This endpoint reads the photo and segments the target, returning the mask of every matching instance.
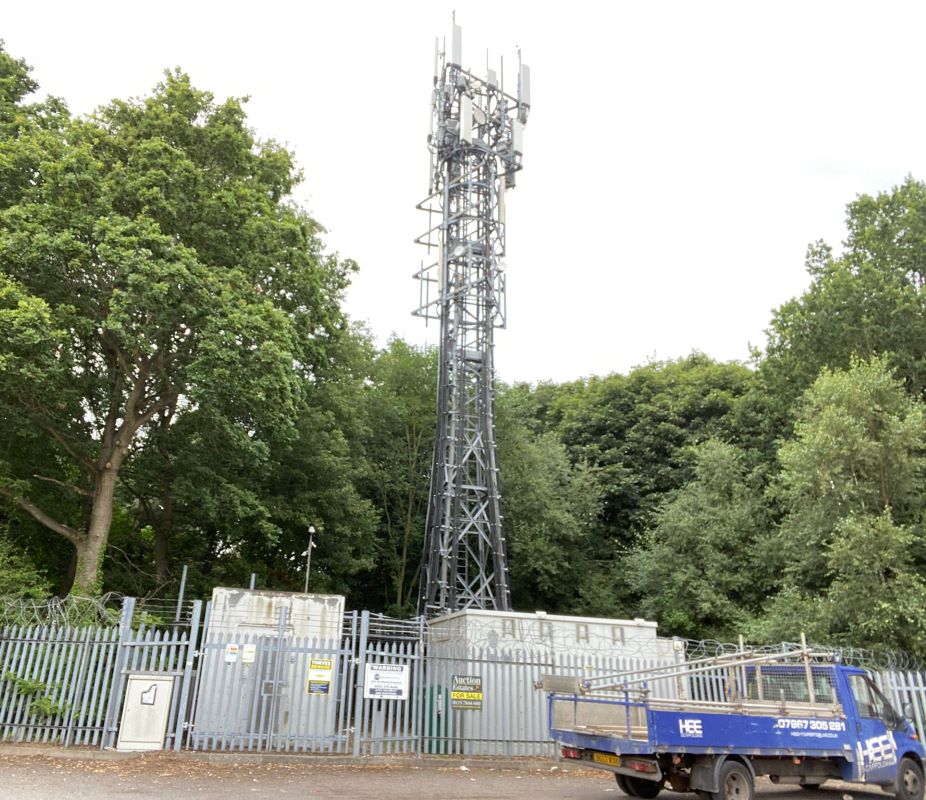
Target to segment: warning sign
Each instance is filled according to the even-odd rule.
[[[328,694],[330,690],[333,666],[333,661],[328,659],[312,659],[310,662],[306,688],[306,694]]]
[[[453,675],[451,689],[451,708],[462,710],[481,710],[483,701],[482,679],[480,675]]]
[[[371,699],[407,700],[409,687],[409,668],[407,664],[368,664],[365,667],[364,698]]]

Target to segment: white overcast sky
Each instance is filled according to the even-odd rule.
[[[348,298],[348,311],[384,341],[393,332],[415,343],[436,342],[437,328],[409,315],[419,294],[411,275],[423,254],[412,242],[426,221],[414,206],[428,192],[426,151],[434,39],[449,34],[452,9],[463,28],[464,65],[481,73],[488,49],[495,63],[504,55],[506,80],[512,90],[517,46],[532,70],[532,109],[525,136],[524,169],[508,199],[508,328],[496,336],[496,364],[502,380],[561,380],[625,370],[654,358],[677,358],[697,349],[719,359],[747,359],[749,344],[762,345],[772,309],[804,290],[808,282],[803,263],[806,245],[819,237],[837,246],[844,237],[845,204],[859,193],[890,189],[908,174],[926,178],[926,59],[926,5],[921,2],[504,2],[172,2],[36,2],[3,4],[0,32],[8,51],[32,64],[42,92],[63,96],[74,112],[85,113],[115,97],[144,96],[159,80],[163,69],[178,65],[219,97],[249,95],[248,119],[261,137],[281,140],[294,149],[307,178],[297,198],[328,230],[327,246],[361,265]]]

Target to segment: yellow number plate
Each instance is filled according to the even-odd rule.
[[[596,752],[592,752],[592,759],[594,762],[603,764],[614,767],[618,767],[621,766],[621,760],[619,756],[611,754]]]

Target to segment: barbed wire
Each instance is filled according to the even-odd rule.
[[[875,670],[922,671],[924,667],[923,662],[920,658],[906,651],[823,644],[810,644],[809,648],[816,654],[838,659],[843,663]],[[698,640],[684,639],[686,660],[728,655],[739,651],[741,645],[710,640]],[[797,642],[783,642],[774,644],[758,645],[747,645],[747,649],[754,652],[771,654],[784,651],[800,649],[802,645]]]
[[[0,596],[0,627],[9,626],[32,627],[36,626],[55,627],[111,626],[119,624],[125,595],[117,592],[110,592],[98,597],[89,597],[70,595],[65,598],[54,597],[46,600],[37,600]],[[189,600],[178,606],[177,601],[146,598],[139,598],[136,603],[132,621],[132,628],[184,625],[191,625],[193,600]]]
[[[39,600],[0,596],[0,626],[13,626],[30,627],[35,626],[58,627],[106,626],[118,623],[124,595],[116,592],[110,592],[98,597],[86,597],[71,595],[64,598],[55,597],[45,600]]]

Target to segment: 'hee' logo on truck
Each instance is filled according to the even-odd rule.
[[[894,765],[897,761],[896,746],[892,731],[884,735],[873,737],[857,743],[857,751],[860,757],[860,771],[863,775],[872,771]]]
[[[679,732],[682,737],[691,738],[703,738],[702,720],[698,719],[679,719]]]

